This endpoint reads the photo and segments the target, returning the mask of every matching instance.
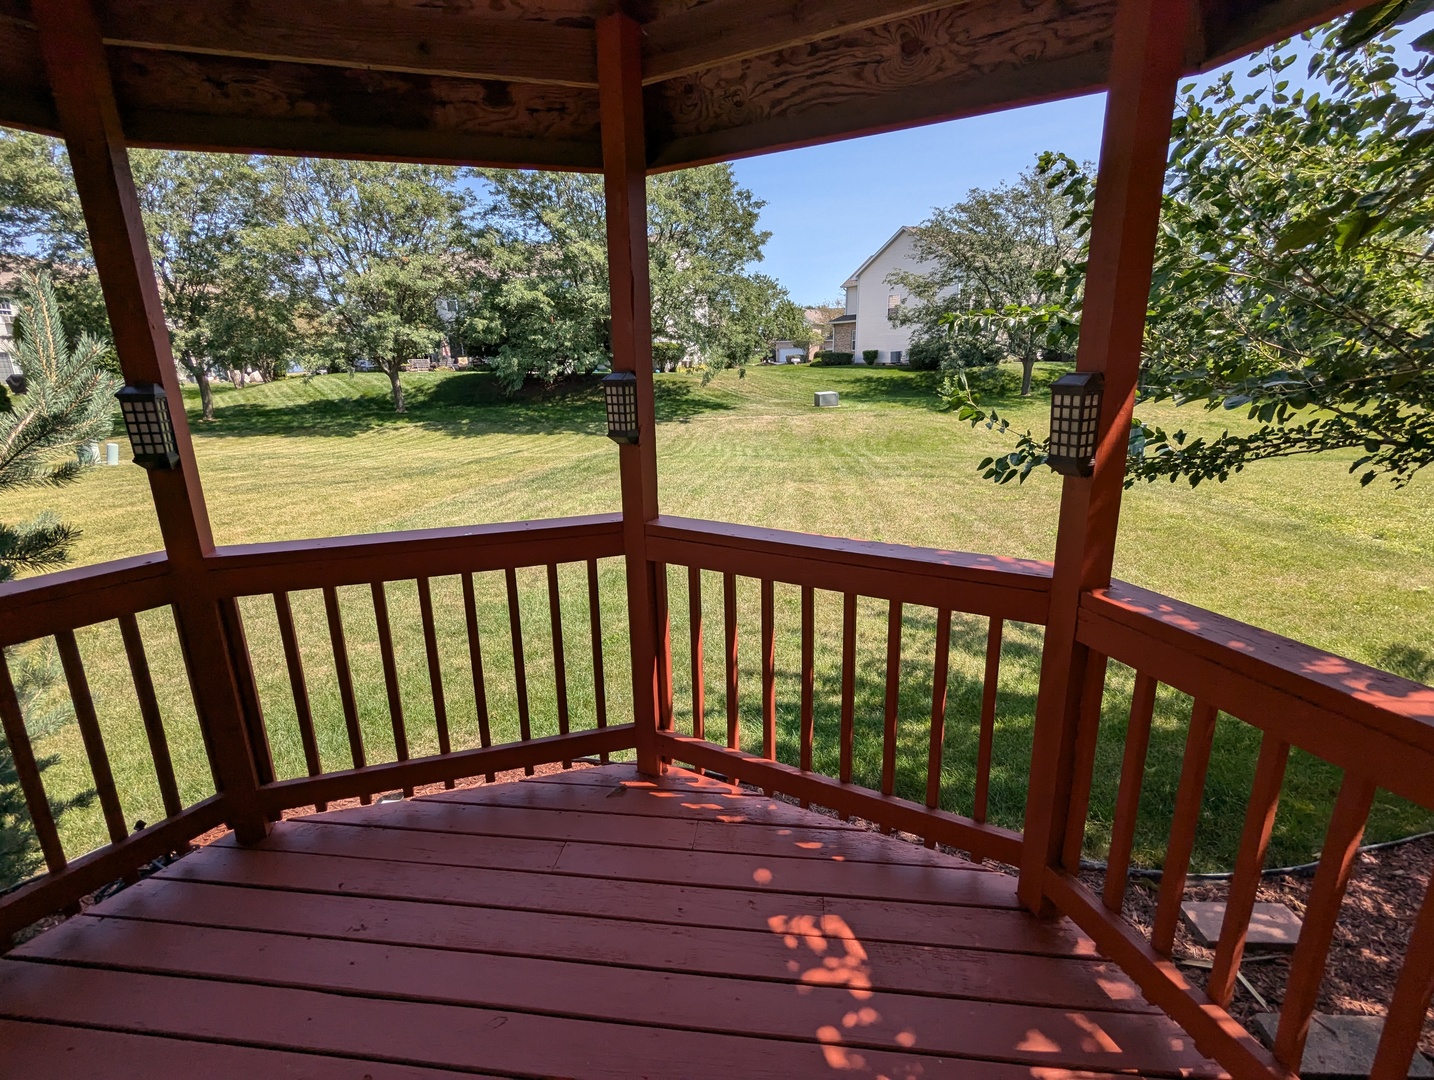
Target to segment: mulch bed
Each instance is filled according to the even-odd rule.
[[[1433,837],[1360,854],[1341,910],[1317,1005],[1318,1012],[1383,1016],[1393,994],[1414,919],[1430,884],[1430,869],[1434,864]],[[1261,1006],[1246,987],[1238,986],[1229,1010],[1247,1028],[1255,1013],[1277,1011],[1282,1001],[1289,968],[1289,955],[1248,953],[1240,970],[1269,1007]],[[1314,879],[1312,875],[1266,877],[1258,894],[1258,900],[1283,903],[1303,919]],[[1155,911],[1157,882],[1136,880],[1126,892],[1126,917],[1148,935]],[[1177,934],[1174,956],[1178,960],[1212,960],[1214,951],[1197,944],[1182,924]],[[1226,898],[1228,882],[1192,882],[1185,890],[1185,900],[1221,901]],[[1420,1049],[1434,1056],[1434,1011],[1427,1013]],[[1103,873],[1087,871],[1081,878],[1097,893],[1103,888]],[[1183,968],[1192,983],[1203,986],[1208,972],[1198,967]]]

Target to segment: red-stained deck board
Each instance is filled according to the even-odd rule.
[[[655,783],[613,766],[277,823],[270,838],[248,849],[222,839],[17,948],[0,962],[0,1036],[19,1075],[289,1077],[433,1080],[455,1069],[474,1074],[622,1077],[886,1075],[896,1077],[1219,1076],[1214,1065],[1066,920],[1038,921],[1014,907],[1014,879],[896,839],[886,838],[679,770]]]
[[[359,1059],[269,1050],[224,1043],[210,1043],[58,1025],[0,1020],[0,1046],[4,1046],[3,1075],[9,1077],[82,1077],[86,1080],[133,1080],[152,1077],[192,1077],[207,1080],[451,1080],[481,1078],[484,1074],[418,1067]]]
[[[106,919],[267,931],[273,933],[454,950],[463,953],[555,957],[580,962],[779,981],[790,980],[792,951],[785,937],[766,925],[741,931],[624,921],[617,939],[612,921],[584,916],[345,896],[271,891],[259,904],[249,889],[189,882],[151,880],[139,884],[96,909]],[[1004,946],[1032,944],[1019,938],[1028,928],[1022,915],[991,912],[963,949],[863,939],[873,989],[1119,1011],[1151,1011],[1134,986],[1113,964],[1070,955],[1069,940],[1053,932],[1035,944],[1048,954],[1030,955],[1002,950]],[[822,916],[810,917],[820,931]]]
[[[0,998],[14,1018],[34,1018],[127,1031],[378,1058],[426,1066],[487,1068],[498,1072],[630,1080],[638,1060],[641,1075],[652,1080],[690,1078],[696,1061],[707,1075],[779,1080],[831,1073],[829,1050],[816,1040],[799,1042],[580,1020],[519,1012],[317,992],[260,985],[0,960]],[[866,1066],[889,1076],[956,1077],[1029,1077],[1029,1068],[888,1051],[862,1051]],[[845,1061],[854,1051],[837,1043]],[[832,1036],[841,1039],[839,1015]]]

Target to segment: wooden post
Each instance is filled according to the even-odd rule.
[[[598,69],[611,311],[611,341],[614,370],[636,374],[639,443],[619,445],[620,471],[638,766],[645,773],[658,774],[662,767],[657,750],[657,733],[661,714],[658,647],[657,569],[646,555],[646,525],[658,516],[646,195],[646,163],[643,118],[640,26],[625,14],[613,14],[597,23]]]
[[[268,830],[257,800],[258,780],[218,604],[203,587],[204,559],[214,546],[176,371],[98,22],[88,0],[35,0],[31,9],[39,32],[41,57],[47,73],[86,223],[121,368],[128,383],[155,383],[164,387],[180,461],[176,469],[147,472],[171,571],[181,582],[176,612],[195,671],[196,707],[206,727],[218,784],[229,799],[229,822],[243,842],[261,838]]]
[[[1117,11],[1077,363],[1078,370],[1103,372],[1105,385],[1094,476],[1064,480],[1050,607],[1041,668],[1019,890],[1021,904],[1033,911],[1044,910],[1044,874],[1061,859],[1074,782],[1076,740],[1080,725],[1098,723],[1098,714],[1081,716],[1081,698],[1094,699],[1085,684],[1104,670],[1074,638],[1081,593],[1109,584],[1139,366],[1176,89],[1191,17],[1190,0],[1120,0]]]

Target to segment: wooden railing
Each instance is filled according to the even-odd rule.
[[[664,690],[664,750],[673,760],[689,763],[895,830],[899,829],[986,858],[1018,862],[1020,834],[985,822],[1003,626],[1009,620],[1044,623],[1051,574],[1048,564],[822,537],[664,516],[647,529],[648,557],[666,566],[685,568],[685,578],[692,723],[689,736],[673,731],[672,672],[668,664]],[[987,617],[984,677],[970,817],[940,809],[946,739],[948,663],[953,612]],[[853,761],[864,748],[856,714],[857,612],[861,597],[885,602],[887,608],[879,783],[874,789],[853,782]],[[841,601],[840,717],[836,774],[814,772],[815,609],[818,591],[839,594]],[[792,761],[778,758],[775,644],[777,636],[775,592],[778,583],[800,589],[799,745]],[[738,581],[749,577],[759,582],[760,747],[740,746]],[[904,625],[913,609],[926,609],[936,624],[934,648],[928,658],[932,689],[929,714],[916,718],[899,715]],[[725,743],[711,741],[706,730],[705,654],[709,623],[703,593],[703,571],[721,576],[720,643],[724,661]],[[896,788],[898,741],[913,724],[926,730],[924,801],[899,797]],[[665,595],[660,606],[662,623],[670,620]]]
[[[604,562],[621,554],[620,518],[601,517],[218,549],[201,574],[181,577],[158,554],[32,579],[0,588],[0,645],[54,649],[109,845],[78,855],[66,850],[9,667],[0,652],[0,719],[46,874],[0,896],[0,941],[37,919],[76,903],[80,898],[233,819],[236,809],[219,753],[224,719],[212,707],[214,689],[232,680],[262,812],[273,820],[289,809],[354,797],[367,804],[376,793],[488,774],[593,756],[601,759],[634,746],[633,724],[610,721],[602,613],[603,579],[620,588],[620,572],[604,573]],[[132,692],[164,810],[159,820],[131,831],[101,722],[132,723]],[[523,626],[519,573],[537,567],[546,584],[548,657],[553,666],[556,733],[534,737],[526,654],[535,634]],[[414,756],[400,682],[396,630],[421,643],[437,753]],[[170,613],[190,688],[189,700],[160,702],[151,673],[142,626],[167,628],[150,613]],[[320,753],[320,727],[305,659],[319,653],[337,689],[348,767],[325,770]],[[277,771],[270,739],[276,683],[282,679],[302,747],[303,774],[286,778]],[[178,782],[167,728],[187,713],[199,725],[211,777],[203,784]],[[224,636],[230,672],[198,667],[183,616],[209,605]],[[585,580],[587,643],[566,638],[559,570],[570,563]],[[351,659],[355,647],[377,646],[385,716],[365,715],[360,705],[368,690]],[[127,673],[97,649],[82,651],[77,632],[100,635],[109,623],[123,642]],[[592,714],[577,717],[570,707],[568,657],[591,678]],[[447,703],[457,665],[472,682],[473,716],[454,717]],[[264,653],[250,632],[262,603],[273,630],[273,664],[255,663]],[[497,645],[479,635],[480,608],[505,608],[506,631]],[[435,592],[442,580],[463,610],[446,612],[457,628],[440,636]],[[493,661],[508,648],[502,716],[493,708]],[[373,762],[375,722],[392,732],[393,760]],[[416,610],[400,613],[389,602],[398,587],[416,594]],[[92,676],[99,667],[109,708],[97,708]],[[322,611],[322,640],[313,619],[301,628],[296,610]],[[456,748],[452,728],[461,721],[476,745]],[[371,619],[373,641],[356,641],[354,623]],[[186,807],[180,789],[207,788]],[[485,596],[478,576],[497,573]],[[623,671],[627,658],[615,649],[612,661]]]
[[[638,745],[630,714],[623,579],[621,518],[605,517],[219,549],[198,576],[179,576],[154,555],[0,586],[0,647],[52,639],[110,844],[76,858],[65,848],[8,668],[0,655],[0,719],[48,873],[0,897],[0,939],[235,818],[247,775],[255,812],[272,819],[287,810],[509,770],[627,751]],[[1380,789],[1434,811],[1434,690],[1133,587],[1119,585],[1084,596],[1076,636],[1092,653],[1074,742],[1075,776],[1062,852],[1041,881],[1044,900],[1071,918],[1214,1058],[1238,1077],[1287,1077],[1300,1058],[1365,820]],[[664,517],[646,527],[646,555],[656,566],[660,754],[670,759],[1001,863],[1021,864],[1022,834],[987,820],[1004,645],[1045,623],[1052,582],[1049,565]],[[1228,1015],[1290,750],[1298,748],[1343,771],[1271,1054]],[[1206,988],[1193,986],[1172,959],[1218,716],[1258,728],[1261,741],[1224,922]],[[1149,935],[1123,917],[1158,686],[1188,694],[1193,702]],[[80,632],[111,623],[123,647],[105,676],[132,694],[164,814],[133,833],[113,773]],[[1078,880],[1110,660],[1135,671],[1102,896]],[[1415,1050],[1434,983],[1434,902],[1426,894],[1406,951],[1375,1070],[1381,1080],[1402,1076]],[[147,635],[163,631],[179,641],[210,777],[176,779],[182,746],[169,740],[173,709],[156,690]],[[971,761],[951,762],[950,662],[964,662],[974,743]],[[230,671],[218,674],[194,663],[198,632],[219,634]],[[401,665],[421,655],[422,719],[405,699]],[[231,731],[213,685],[232,683],[240,732]],[[298,746],[277,754],[271,739],[291,722]],[[929,680],[930,700],[913,711],[911,685]],[[542,726],[533,707],[538,666],[544,673]],[[225,757],[247,746],[247,773]],[[572,706],[576,678],[592,696]],[[959,619],[968,656],[953,648]],[[818,702],[819,674],[830,694]]]
[[[1434,690],[1141,589],[1119,583],[1083,597],[1077,637],[1094,652],[1090,689],[1077,736],[1077,779],[1062,863],[1048,872],[1045,893],[1214,1057],[1237,1077],[1285,1076],[1301,1061],[1341,908],[1370,809],[1380,788],[1434,811]],[[1306,751],[1344,772],[1289,971],[1272,1055],[1224,1014],[1235,988],[1291,748]],[[1194,988],[1171,961],[1197,831],[1217,719],[1222,713],[1260,730],[1260,746],[1224,918],[1205,991]],[[1122,917],[1156,693],[1162,683],[1193,698],[1156,905],[1148,938]],[[1102,897],[1077,880],[1108,659],[1125,664],[1136,671]],[[1373,1073],[1380,1080],[1407,1076],[1434,986],[1434,891],[1427,890],[1401,966]]]

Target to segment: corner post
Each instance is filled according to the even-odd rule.
[[[658,646],[658,568],[646,556],[646,526],[658,516],[646,190],[646,161],[641,68],[641,29],[635,21],[621,13],[604,17],[597,23],[597,51],[611,315],[611,340],[614,370],[633,372],[637,378],[638,444],[619,446],[619,458],[638,766],[643,773],[658,774],[662,767],[656,740],[661,715]]]
[[[156,383],[164,388],[180,462],[176,469],[147,471],[152,495],[176,589],[174,604],[195,671],[196,706],[209,735],[216,776],[229,804],[229,822],[242,842],[261,839],[268,829],[258,801],[258,783],[217,600],[205,588],[205,557],[213,553],[214,545],[176,370],[98,21],[89,0],[35,0],[31,7],[39,32],[41,57],[50,84],[82,208],[120,364],[127,383]]]
[[[1092,224],[1085,298],[1077,357],[1077,370],[1104,372],[1104,394],[1093,477],[1064,479],[1049,612],[1042,659],[1018,895],[1024,907],[1037,912],[1045,909],[1044,879],[1048,868],[1060,867],[1075,785],[1077,734],[1082,724],[1099,723],[1099,695],[1087,694],[1087,682],[1103,675],[1104,664],[1075,639],[1081,594],[1110,584],[1130,429],[1133,412],[1176,91],[1193,14],[1190,0],[1119,0]],[[1095,705],[1082,717],[1082,699]]]

